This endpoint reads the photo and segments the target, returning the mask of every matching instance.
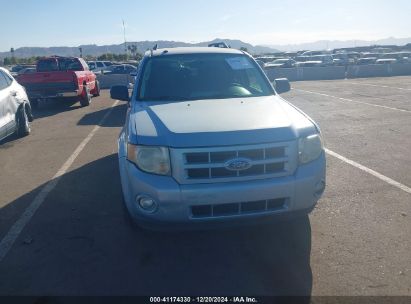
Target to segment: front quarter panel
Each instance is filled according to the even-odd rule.
[[[23,104],[25,103],[29,103],[27,95],[23,87],[16,82],[15,79],[9,88],[9,92],[13,92],[13,91],[17,93],[15,97],[12,96],[9,100],[9,101],[11,101],[6,104],[6,109],[5,109],[7,114],[12,116],[14,120],[19,107]]]
[[[126,113],[126,116],[125,123],[120,133],[118,140],[118,157],[121,158],[125,158],[127,155],[127,143],[129,142],[128,135],[129,133],[133,131],[129,129],[134,127],[133,124],[130,124],[130,117],[131,109],[129,106]]]

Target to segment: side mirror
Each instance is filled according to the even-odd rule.
[[[110,97],[113,99],[124,101],[129,101],[130,98],[129,93],[127,86],[119,85],[114,85],[116,86],[112,86],[110,90]]]
[[[275,79],[274,83],[275,85],[275,91],[279,94],[281,94],[287,92],[291,90],[291,87],[289,82],[287,78],[278,78],[280,79]]]

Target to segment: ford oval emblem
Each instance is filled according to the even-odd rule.
[[[248,169],[252,166],[250,160],[245,158],[237,158],[227,162],[225,168],[231,171],[240,171]]]

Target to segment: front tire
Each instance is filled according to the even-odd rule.
[[[30,134],[31,132],[31,128],[27,111],[26,107],[23,104],[18,111],[17,116],[17,130],[16,132],[18,137],[24,137]]]
[[[80,103],[82,107],[85,107],[90,105],[90,102],[91,98],[89,88],[85,85],[83,89],[83,93],[80,100]]]

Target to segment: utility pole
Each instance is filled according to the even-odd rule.
[[[79,47],[80,57],[81,59],[83,56],[83,52],[82,47]]]

